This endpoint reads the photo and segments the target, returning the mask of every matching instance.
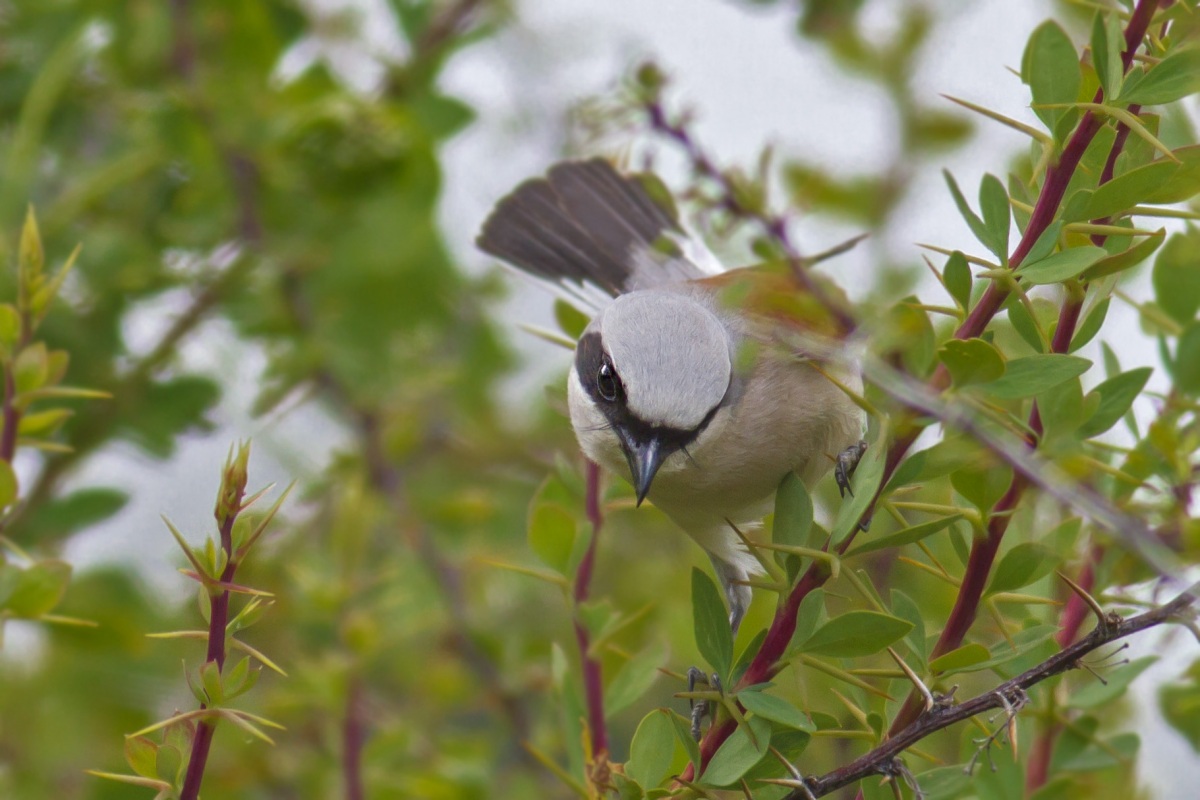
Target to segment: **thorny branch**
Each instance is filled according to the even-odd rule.
[[[1030,481],[1046,486],[1034,476],[1018,471],[1007,493],[995,507],[989,521],[988,535],[975,543],[956,606],[939,642],[937,653],[953,649],[969,629],[1009,519]],[[1103,126],[1102,119],[1090,111],[1084,113],[1057,161],[1049,166],[1031,217],[1009,261],[1009,269],[1017,268],[1053,220],[1086,149]],[[723,208],[761,225],[798,266],[797,252],[787,239],[786,225],[774,224],[777,219],[740,203],[732,180],[717,169],[681,124],[668,119],[656,92],[641,101],[652,129],[679,145],[691,161],[695,174],[715,183],[722,193]],[[740,683],[740,687],[766,680],[778,672],[796,624],[796,614],[803,598],[827,581],[830,575],[827,563],[815,559],[780,605],[759,650]],[[999,311],[1012,290],[1010,282],[994,281],[953,334],[957,339],[978,337]],[[1154,0],[1139,0],[1126,26],[1123,62],[1127,69],[1144,38],[1158,2]],[[910,424],[903,427],[887,451],[880,487],[884,487],[916,440],[922,428]],[[1082,305],[1082,297],[1068,297],[1062,309],[1053,347],[1056,353],[1068,351]],[[706,763],[737,726],[732,720],[713,725],[701,743],[701,762]],[[1091,506],[1108,523],[1104,526],[1117,534],[1129,532],[1126,517],[1100,501]],[[918,396],[935,396],[949,386],[950,375],[941,364]],[[914,693],[893,723],[892,734],[904,728],[920,711],[920,698]],[[1131,534],[1124,540],[1136,542],[1138,553],[1159,565],[1150,542]],[[1040,417],[1035,407],[1030,421],[1036,437],[1040,432]],[[854,540],[853,532],[837,548],[843,554]],[[797,276],[806,291],[812,286],[801,269]],[[697,765],[690,765],[682,777],[691,780]],[[853,319],[842,322],[845,330],[854,331]],[[1114,149],[1123,145],[1125,137],[1118,136]],[[826,307],[837,314],[838,307],[827,302]],[[1097,93],[1096,103],[1103,99],[1102,91]]]
[[[1028,689],[1050,678],[1079,667],[1083,658],[1101,647],[1139,632],[1171,621],[1191,612],[1196,599],[1195,592],[1199,587],[1193,586],[1169,603],[1128,619],[1111,614],[1088,635],[1036,666],[986,692],[957,705],[940,705],[922,714],[910,725],[871,751],[852,762],[820,776],[804,779],[804,788],[796,787],[786,800],[805,800],[809,797],[820,797],[872,775],[889,774],[891,764],[902,752],[933,733],[992,709],[1012,709]]]

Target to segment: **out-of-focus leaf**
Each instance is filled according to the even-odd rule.
[[[1179,168],[1168,181],[1157,188],[1145,201],[1152,204],[1167,204],[1185,202],[1200,193],[1200,145],[1189,145],[1175,149],[1171,152],[1180,163]]]
[[[1184,682],[1164,685],[1158,691],[1159,708],[1165,719],[1191,746],[1195,752],[1200,753],[1200,661],[1196,661],[1187,669]]]
[[[799,648],[804,654],[843,657],[854,657],[868,655],[882,650],[912,630],[913,625],[906,620],[879,612],[856,610],[835,617],[818,629]]]
[[[156,763],[158,745],[145,736],[125,737],[125,757],[128,764],[135,773],[146,778],[157,778]]]
[[[553,503],[539,503],[531,510],[528,528],[528,539],[531,549],[546,565],[563,574],[567,573],[577,534],[577,524],[575,518],[565,509]]]
[[[1081,375],[1091,367],[1091,361],[1079,357],[1060,354],[1040,354],[1008,361],[1005,375],[985,387],[989,396],[998,399],[1014,399],[1034,396],[1062,382]]]
[[[35,619],[53,610],[61,600],[66,591],[71,573],[71,565],[61,561],[48,560],[35,563],[19,572],[14,586],[2,608],[12,616]]]
[[[660,644],[651,646],[624,663],[616,673],[605,690],[604,705],[607,714],[615,714],[631,705],[647,691],[657,678],[659,668],[666,660],[665,647]]]
[[[1181,324],[1192,322],[1200,308],[1200,230],[1190,228],[1183,232],[1173,234],[1158,253],[1152,273],[1156,302],[1164,311]]]
[[[1191,395],[1200,395],[1200,320],[1188,325],[1180,335],[1173,365],[1173,373],[1179,390]]]
[[[982,383],[989,383],[1001,377],[1005,371],[1005,363],[1003,357],[995,346],[979,338],[965,340],[957,339],[949,339],[939,352],[939,358],[950,373],[955,385],[960,386]]]
[[[1149,655],[1137,659],[1111,670],[1105,671],[1103,683],[1098,680],[1070,694],[1067,703],[1070,707],[1088,709],[1097,708],[1117,700],[1135,679],[1159,659],[1156,655]]]
[[[1141,392],[1153,371],[1149,366],[1126,372],[1104,381],[1091,391],[1101,398],[1097,409],[1079,430],[1079,435],[1084,438],[1090,438],[1106,431],[1121,419]]]
[[[772,536],[775,543],[794,546],[805,546],[812,528],[814,511],[812,500],[804,484],[794,472],[789,472],[779,486],[776,496]],[[786,568],[790,579],[794,577],[800,566],[800,557],[780,551],[776,553],[777,563]]]

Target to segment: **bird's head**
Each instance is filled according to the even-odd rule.
[[[717,413],[730,387],[732,372],[730,336],[713,311],[692,297],[663,290],[644,290],[619,296],[591,322],[577,345],[570,390],[572,422],[583,449],[592,458],[616,445],[626,460],[640,505],[661,465],[671,455],[693,443]]]

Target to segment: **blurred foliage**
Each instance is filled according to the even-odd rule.
[[[11,574],[56,564],[65,543],[123,509],[126,495],[104,485],[65,491],[65,481],[94,455],[129,444],[152,460],[172,457],[182,437],[205,431],[229,374],[187,372],[179,353],[219,318],[268,361],[254,410],[279,414],[310,402],[348,436],[319,479],[303,486],[237,580],[274,593],[270,614],[245,637],[289,673],[264,676],[240,704],[285,726],[271,747],[226,724],[218,728],[203,787],[209,798],[569,797],[601,778],[629,797],[654,796],[696,756],[673,673],[706,661],[731,681],[744,672],[774,612],[772,594],[761,590],[733,643],[696,550],[621,485],[606,485],[591,596],[577,601],[572,587],[591,540],[586,481],[555,390],[522,422],[496,400],[497,382],[513,365],[489,312],[496,288],[457,269],[437,220],[444,143],[474,120],[471,108],[439,89],[439,72],[456,54],[507,21],[504,5],[468,0],[389,2],[404,43],[374,92],[353,91],[323,57],[288,81],[277,70],[293,47],[355,47],[361,18],[320,14],[286,0],[223,3],[147,0],[53,0],[5,7],[0,24],[0,300],[22,297],[22,222],[34,207],[46,264],[62,264],[83,247],[27,349],[45,384],[84,386],[112,397],[50,397],[67,412],[40,418],[39,441],[5,521],[0,596],[11,605]],[[1200,351],[1200,237],[1178,220],[1196,219],[1197,139],[1177,101],[1194,91],[1195,3],[1177,3],[1156,22],[1155,56],[1121,76],[1117,16],[1072,11],[1068,30],[1050,22],[1034,31],[1021,66],[1042,123],[1026,152],[973,187],[948,176],[947,204],[979,240],[979,252],[937,255],[938,287],[922,301],[904,255],[864,308],[879,358],[923,380],[943,368],[950,400],[979,412],[999,434],[1023,433],[1036,398],[1043,428],[1041,455],[1153,529],[1182,564],[1196,563],[1200,533],[1189,499],[1195,484]],[[784,774],[765,742],[814,775],[847,762],[883,737],[910,685],[883,651],[889,644],[938,691],[979,692],[1052,654],[1066,594],[1052,570],[1083,578],[1104,603],[1144,603],[1151,570],[1089,522],[1032,491],[1014,510],[994,511],[1012,473],[972,437],[948,432],[909,456],[885,485],[886,503],[830,581],[804,598],[786,670],[738,695],[748,717],[710,763],[704,781],[733,788],[744,777],[762,799],[786,794],[756,779]],[[145,634],[194,627],[195,606],[162,599],[134,571],[111,568],[72,575],[64,564],[38,583],[37,626],[0,657],[0,798],[142,798],[150,790],[97,780],[82,770],[125,771],[123,735],[195,706],[178,663],[199,664],[197,643],[148,640]],[[791,159],[780,166],[792,207],[885,231],[912,181],[971,135],[967,112],[926,109],[912,89],[916,65],[938,43],[935,7],[907,3],[882,34],[863,19],[868,2],[797,2],[797,46],[821,46],[835,68],[880,87],[894,110],[892,161],[878,174]],[[1145,665],[1099,663],[1107,689],[1086,672],[1052,680],[1018,718],[1020,758],[996,757],[996,771],[908,762],[929,797],[1021,797],[1034,751],[1050,735],[1049,781],[1037,797],[1129,797],[1139,738],[1119,729],[1128,712],[1120,696]],[[950,340],[1009,259],[1083,108],[1102,85],[1119,112],[1145,103],[1105,189],[1098,185],[1124,115],[1106,115],[1050,227],[1020,265],[1021,286],[982,335]],[[854,526],[830,481],[809,493],[792,481],[768,529],[782,542],[811,547]],[[934,652],[973,548],[1001,514],[1010,528],[989,575],[978,622],[959,647]],[[1141,402],[1150,372],[1118,364],[1105,321],[1112,303],[1133,304],[1172,389]],[[603,686],[613,773],[588,742],[574,622],[588,633]],[[1195,746],[1200,709],[1195,668],[1159,691],[1165,718]],[[962,765],[978,754],[978,729],[963,725],[921,743],[934,763]],[[726,188],[764,219],[771,160],[751,171],[728,171]],[[130,320],[161,306],[175,310],[155,343],[133,347]],[[1051,352],[1061,305],[1085,297],[1068,351]],[[681,188],[685,207],[713,225],[712,186]],[[775,563],[790,582],[811,562],[791,553]],[[864,498],[883,478],[881,461],[855,478]],[[164,536],[158,520],[130,520],[142,537]],[[1126,280],[1136,269],[1152,278],[1144,299]],[[890,398],[872,388],[867,399],[901,418]],[[615,121],[642,134],[635,106]],[[643,73],[637,91],[663,91],[658,77]],[[864,781],[866,797],[891,796],[891,788]],[[561,312],[565,332],[578,333],[578,316]]]

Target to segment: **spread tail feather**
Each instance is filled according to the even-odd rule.
[[[672,216],[651,197],[639,179],[621,176],[608,162],[598,158],[585,161],[563,162],[552,167],[546,177],[528,180],[499,202],[485,223],[476,243],[480,249],[543,279],[594,284],[614,295],[652,283],[700,276],[704,273],[683,259],[662,253],[663,236],[682,232]],[[646,280],[637,273],[648,268],[662,271],[659,280]]]

